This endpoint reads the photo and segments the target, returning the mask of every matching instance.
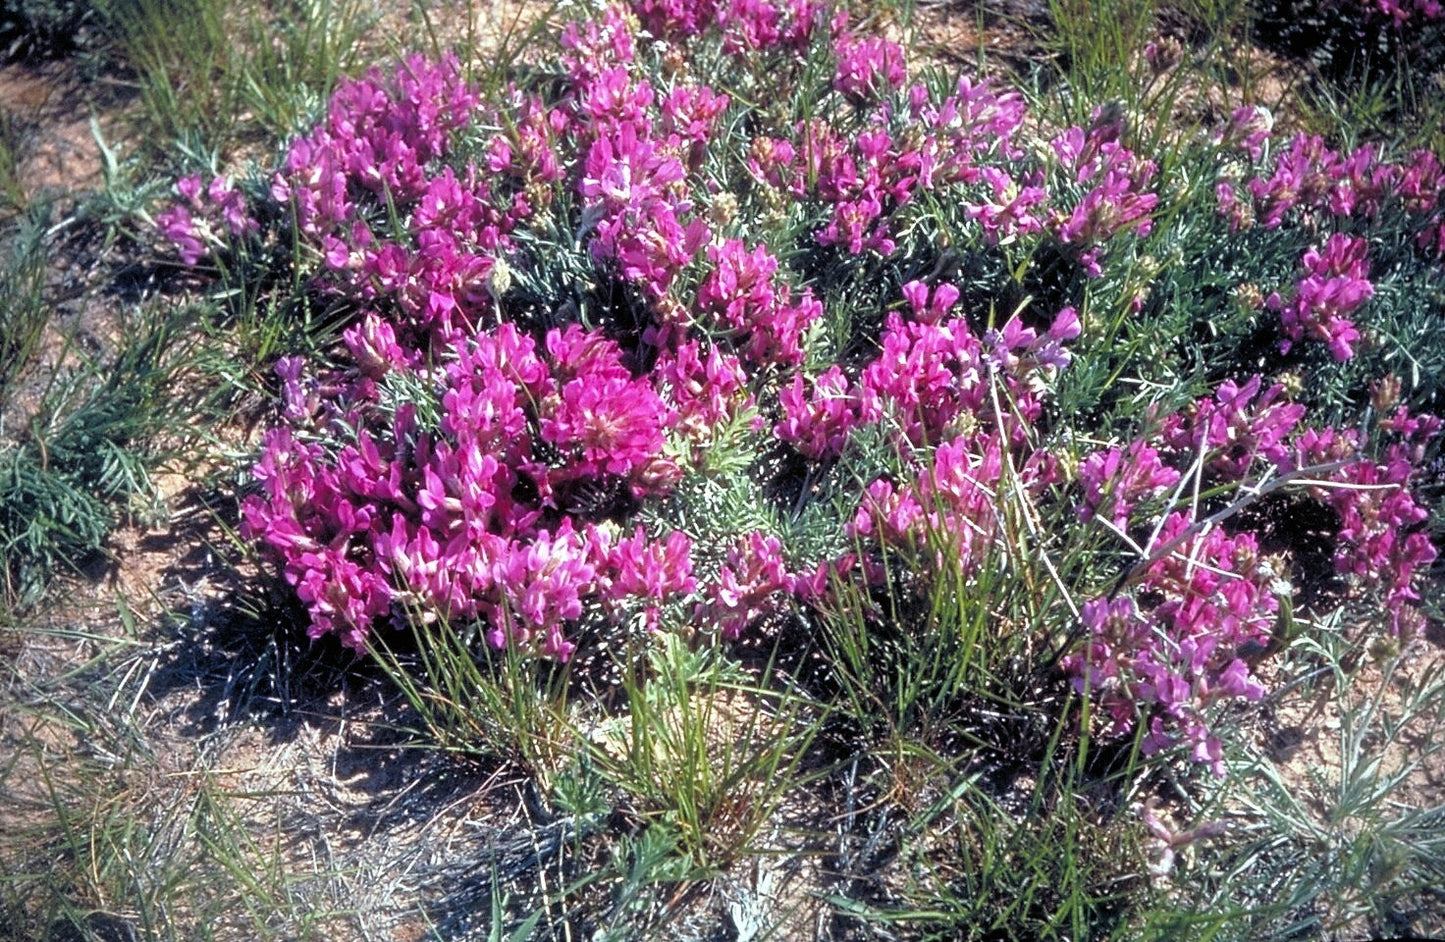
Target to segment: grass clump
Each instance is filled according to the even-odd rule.
[[[140,102],[140,136],[180,159],[187,153],[230,152],[243,145],[296,133],[312,117],[339,77],[354,68],[358,41],[367,24],[367,12],[355,3],[315,0],[271,6],[263,4],[182,3],[169,0],[119,0],[108,8],[106,19],[117,59],[132,77]]]
[[[178,324],[164,322],[139,328],[144,332],[124,344],[114,361],[84,363],[72,372],[53,375],[39,398],[38,407],[0,454],[0,477],[7,493],[0,509],[0,543],[6,559],[5,590],[9,603],[33,602],[53,572],[79,563],[98,550],[120,517],[145,513],[155,493],[150,474],[159,456],[155,450],[160,434],[175,422],[173,388],[182,346]]]
[[[0,402],[8,407],[14,395],[13,391],[38,351],[48,319],[43,293],[46,256],[41,223],[37,220],[23,220],[8,232],[4,244],[8,254],[0,287],[0,398]]]

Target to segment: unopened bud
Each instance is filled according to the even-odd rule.
[[[1183,57],[1183,47],[1177,39],[1166,36],[1156,42],[1148,44],[1144,50],[1144,58],[1150,69],[1156,76],[1164,74],[1179,64]]]
[[[1237,306],[1243,311],[1249,312],[1261,309],[1264,305],[1264,294],[1257,284],[1246,282],[1240,284],[1234,289],[1233,298]]]
[[[1292,398],[1299,395],[1304,390],[1304,379],[1298,371],[1288,371],[1279,375],[1276,379],[1287,395]]]
[[[737,197],[730,192],[722,191],[713,197],[708,213],[709,221],[719,228],[726,227],[736,215],[738,208]]]
[[[498,257],[494,260],[494,264],[488,278],[488,289],[494,299],[500,301],[510,290],[512,283],[512,273],[510,267],[503,258]]]
[[[1378,414],[1383,415],[1392,412],[1400,400],[1402,384],[1397,375],[1389,374],[1378,382],[1373,389],[1371,399],[1372,405]]]

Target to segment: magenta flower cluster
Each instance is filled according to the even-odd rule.
[[[1274,154],[1264,155],[1262,145],[1267,139],[1268,118],[1256,108],[1242,108],[1234,114],[1221,142],[1240,149],[1250,156],[1256,174],[1245,182],[1243,195],[1235,183],[1225,180],[1217,186],[1220,210],[1237,229],[1259,225],[1271,229],[1302,218],[1343,224],[1352,220],[1379,221],[1388,213],[1400,213],[1405,229],[1416,232],[1421,245],[1439,252],[1439,226],[1445,219],[1445,184],[1438,159],[1431,151],[1417,150],[1400,162],[1385,159],[1379,147],[1368,143],[1347,154],[1328,147],[1319,135],[1298,134]]]
[[[328,377],[348,390],[324,409],[268,432],[255,474],[263,489],[245,502],[243,531],[273,548],[311,616],[313,637],[335,632],[360,649],[372,624],[387,617],[486,621],[494,644],[510,641],[565,660],[575,648],[564,630],[583,615],[583,603],[595,598],[610,615],[640,613],[649,625],[657,625],[661,605],[694,591],[689,542],[679,531],[652,541],[640,529],[621,539],[602,520],[595,524],[563,512],[579,488],[609,481],[641,497],[667,492],[677,470],[662,454],[663,429],[673,416],[649,386],[626,371],[615,343],[576,327],[548,332],[545,357],[509,324],[457,347],[454,360],[437,375],[439,417],[423,424],[414,405],[401,405],[380,425],[389,410],[359,375]],[[298,442],[299,429],[317,436],[342,424],[359,429],[355,441],[330,453],[317,442]]]
[[[1398,30],[1411,26],[1417,26],[1421,23],[1445,19],[1445,7],[1437,0],[1335,0],[1344,14],[1363,16],[1367,21],[1381,23]]]
[[[1280,346],[1282,352],[1288,352],[1294,343],[1307,338],[1326,343],[1336,361],[1346,361],[1354,355],[1353,345],[1361,338],[1349,316],[1374,295],[1374,287],[1368,278],[1367,243],[1362,239],[1336,232],[1321,250],[1309,249],[1302,258],[1305,274],[1287,299],[1274,292],[1266,300],[1266,307],[1278,312],[1285,339]]]
[[[1099,256],[1105,243],[1119,232],[1130,230],[1146,236],[1153,225],[1150,214],[1158,204],[1158,195],[1148,190],[1156,172],[1154,162],[1139,158],[1119,143],[1122,122],[1099,113],[1089,129],[1070,128],[1055,138],[1052,145],[1062,170],[1075,186],[1087,188],[1082,199],[1067,216],[1060,216],[1057,221],[1057,232],[1062,242],[1075,248],[1083,265],[1092,277],[1101,275]]]
[[[1117,446],[1089,454],[1080,465],[1079,480],[1085,490],[1078,511],[1080,518],[1088,522],[1098,516],[1106,518],[1119,530],[1125,529],[1138,505],[1160,497],[1180,481],[1180,471],[1163,463],[1159,451],[1142,440],[1137,440],[1123,447]]]
[[[1267,116],[1256,108],[1239,108],[1220,137],[1221,143],[1246,155],[1252,176],[1243,185],[1226,178],[1216,186],[1219,211],[1234,232],[1297,225],[1309,230],[1336,230],[1304,252],[1298,283],[1266,295],[1266,306],[1279,315],[1284,353],[1306,340],[1323,343],[1337,362],[1352,358],[1362,336],[1352,316],[1376,293],[1370,277],[1370,243],[1364,233],[1383,230],[1409,232],[1421,251],[1437,258],[1445,257],[1445,174],[1435,154],[1419,149],[1400,161],[1386,159],[1381,149],[1368,143],[1349,153],[1333,150],[1319,136],[1299,134],[1287,142],[1270,141]],[[1267,154],[1267,145],[1278,144],[1278,153]]]
[[[1208,490],[1224,483],[1260,485],[1279,475],[1303,474],[1312,499],[1325,503],[1338,513],[1334,567],[1355,598],[1388,611],[1391,632],[1408,638],[1422,625],[1416,586],[1437,553],[1420,526],[1427,516],[1410,489],[1427,441],[1439,433],[1440,420],[1398,408],[1381,426],[1397,438],[1380,462],[1363,457],[1357,432],[1302,427],[1306,409],[1286,401],[1280,384],[1264,389],[1257,375],[1241,385],[1230,381],[1185,411],[1165,418],[1151,437],[1087,456],[1080,470],[1084,516],[1108,513],[1118,529],[1140,534],[1148,564],[1114,594],[1087,602],[1083,609],[1085,641],[1063,661],[1079,689],[1096,699],[1110,733],[1123,734],[1144,723],[1144,749],[1152,752],[1178,741],[1188,744],[1195,759],[1220,768],[1221,747],[1204,723],[1204,707],[1226,698],[1258,699],[1265,691],[1249,660],[1271,648],[1280,595],[1292,592],[1281,560],[1263,558],[1257,537],[1246,529],[1232,533],[1190,502],[1155,523],[1133,513],[1194,474]]]
[[[1357,597],[1382,599],[1402,633],[1417,622],[1418,578],[1434,557],[1409,485],[1435,420],[1393,411],[1387,461],[1366,459],[1357,434],[1304,429],[1305,410],[1258,377],[1230,384],[1138,436],[1072,462],[1044,445],[1052,389],[1086,326],[1062,300],[1002,314],[965,309],[961,284],[920,271],[900,245],[923,228],[914,210],[932,198],[960,207],[966,238],[989,251],[1021,239],[1052,242],[1077,270],[1094,277],[1153,226],[1155,166],[1123,145],[1123,122],[1106,113],[1032,151],[1022,146],[1023,99],[964,78],[941,96],[910,80],[901,48],[808,0],[637,0],[563,29],[555,88],[507,88],[489,102],[468,85],[456,60],[413,60],[341,85],[319,125],[293,142],[257,215],[229,182],[187,178],[156,225],[190,266],[229,245],[267,239],[256,218],[295,228],[315,289],[355,315],[327,358],[283,357],[275,366],[281,398],[243,507],[243,534],[266,548],[308,612],[312,637],[335,635],[359,651],[386,624],[476,624],[491,642],[565,661],[589,627],[694,625],[733,638],[777,615],[820,605],[840,578],[882,588],[900,557],[921,574],[977,571],[1005,550],[1005,501],[1071,501],[1064,511],[1107,524],[1152,554],[1118,592],[1082,605],[1083,641],[1063,663],[1119,734],[1142,726],[1150,750],[1182,741],[1201,762],[1219,760],[1204,717],[1210,704],[1262,691],[1244,652],[1267,645],[1282,589],[1254,534],[1204,524],[1209,507],[1163,506],[1191,474],[1222,492],[1314,464],[1326,468],[1310,486],[1340,517],[1335,566]],[[741,428],[773,466],[804,467],[809,485],[855,459],[866,472],[838,509],[832,552],[796,559],[780,533],[750,530],[702,539],[668,510],[687,484],[719,473],[707,457]],[[1244,190],[1220,189],[1221,208],[1239,225],[1279,226],[1289,214],[1407,212],[1440,231],[1440,169],[1421,156],[1390,169],[1300,139]],[[1358,337],[1349,318],[1371,294],[1365,241],[1338,234],[1304,256],[1301,282],[1272,301],[1289,344],[1316,337],[1347,356]],[[744,68],[795,68],[800,55],[819,56],[820,105],[809,120],[769,126],[746,101],[699,82],[677,60],[677,44],[706,41]],[[799,255],[831,265],[893,265],[886,310],[856,312],[882,329],[830,349],[826,287],[804,280]],[[1251,115],[1238,114],[1226,136],[1259,162],[1268,143]],[[792,244],[773,244],[748,218],[804,220]],[[566,263],[569,289],[538,288],[545,265]],[[889,451],[889,467],[864,463],[862,438]]]
[[[802,341],[806,332],[822,314],[822,306],[805,287],[795,299],[788,285],[777,280],[778,261],[761,244],[749,251],[740,239],[728,239],[708,250],[708,257],[714,268],[697,289],[697,312],[714,335],[720,332],[728,335],[746,362],[756,368],[797,368],[803,361]]]
[[[210,253],[211,249],[225,244],[230,240],[242,240],[254,237],[259,233],[260,225],[249,213],[244,197],[227,177],[215,177],[204,189],[201,176],[194,174],[181,178],[174,187],[181,200],[156,215],[154,222],[160,234],[175,246],[184,265],[195,266]]]
[[[1405,640],[1418,634],[1425,622],[1418,607],[1419,583],[1437,557],[1437,550],[1421,527],[1429,515],[1411,491],[1426,455],[1427,443],[1439,437],[1442,421],[1436,416],[1411,413],[1407,407],[1394,404],[1400,387],[1397,380],[1387,379],[1377,386],[1373,404],[1384,415],[1379,428],[1390,440],[1380,461],[1360,459],[1360,433],[1353,429],[1306,430],[1295,441],[1298,463],[1332,468],[1314,489],[1315,497],[1333,507],[1340,521],[1335,544],[1334,567],[1337,574],[1346,579],[1364,596],[1378,600],[1392,634]]]
[[[1187,513],[1174,513],[1164,520],[1156,541],[1167,549],[1147,567],[1132,593],[1092,600],[1083,605],[1082,619],[1087,635],[1081,649],[1065,658],[1063,667],[1076,675],[1076,687],[1094,699],[1103,717],[1105,734],[1120,735],[1145,722],[1144,750],[1150,754],[1181,741],[1190,747],[1192,758],[1219,768],[1222,748],[1205,723],[1203,709],[1225,698],[1259,699],[1265,691],[1240,653],[1252,648],[1262,651],[1270,639],[1278,606],[1270,568],[1260,556],[1257,540],[1247,532],[1231,537],[1218,527],[1198,531]]]

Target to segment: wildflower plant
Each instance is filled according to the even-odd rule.
[[[552,63],[484,97],[455,58],[413,59],[340,83],[322,120],[294,141],[262,184],[185,178],[156,226],[184,265],[224,264],[228,255],[293,241],[311,292],[348,319],[334,350],[275,362],[277,403],[243,508],[243,534],[263,546],[307,610],[311,637],[335,635],[359,651],[398,627],[475,632],[493,647],[568,663],[600,640],[678,633],[724,643],[786,624],[818,627],[843,599],[868,626],[890,631],[888,594],[933,579],[969,588],[949,595],[989,610],[1022,556],[1032,554],[1048,592],[1022,623],[1037,670],[1068,678],[1092,707],[1093,732],[1220,767],[1212,710],[1265,695],[1261,663],[1297,590],[1289,571],[1298,549],[1245,511],[1269,497],[1284,509],[1329,508],[1337,607],[1386,613],[1372,629],[1405,638],[1420,628],[1420,582],[1435,556],[1416,491],[1434,448],[1432,357],[1382,305],[1400,302],[1399,279],[1435,285],[1445,217],[1438,160],[1366,147],[1345,155],[1314,138],[1275,139],[1256,111],[1241,111],[1192,152],[1204,183],[1177,188],[1133,145],[1127,120],[1102,106],[1087,124],[1038,133],[1022,97],[982,80],[911,74],[900,45],[811,0],[637,0],[589,11],[562,27]],[[1073,381],[1103,370],[1162,390],[1146,402],[1124,403],[1121,382]],[[1190,314],[1176,346],[1140,346],[1186,303]],[[1199,381],[1169,390],[1194,348],[1209,357]],[[1369,399],[1373,378],[1377,408],[1363,424],[1340,420]],[[1398,381],[1408,351],[1424,368]]]

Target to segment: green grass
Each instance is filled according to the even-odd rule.
[[[35,217],[22,219],[0,230],[0,246],[6,254],[0,274],[0,412],[8,412],[27,368],[35,357],[49,319],[43,292],[46,258],[43,217],[36,213]]]
[[[356,45],[366,26],[365,8],[351,0],[290,0],[281,4],[201,2],[170,0],[117,0],[106,12],[118,61],[129,73],[139,100],[135,139],[159,158],[182,162],[197,155],[231,153],[239,146],[277,139],[298,132],[317,112],[339,76],[356,67]]]
[[[27,148],[26,134],[20,119],[7,108],[0,108],[0,222],[6,222],[26,208],[28,200],[21,174],[21,163]]]
[[[0,783],[7,821],[0,839],[0,938],[44,942],[77,939],[141,938],[151,940],[274,939],[326,939],[348,924],[346,912],[327,893],[341,874],[328,876],[309,845],[282,829],[257,829],[255,823],[282,812],[290,786],[258,788],[219,762],[224,738],[202,737],[183,749],[155,737],[151,688],[166,672],[153,640],[141,638],[139,613],[122,608],[123,621],[138,633],[107,636],[70,631],[40,632],[34,627],[19,629],[55,645],[72,646],[84,659],[64,673],[50,675],[18,663],[0,665],[6,714],[0,734],[5,744]]]
[[[1440,831],[1445,809],[1438,796],[1425,801],[1403,788],[1442,749],[1439,736],[1445,717],[1445,689],[1438,673],[1438,659],[1405,672],[1397,655],[1387,653],[1367,670],[1370,658],[1331,631],[1318,642],[1302,636],[1291,654],[1312,668],[1280,702],[1304,714],[1306,743],[1298,747],[1338,758],[1286,774],[1267,751],[1239,742],[1227,778],[1206,788],[1200,815],[1222,817],[1230,823],[1232,841],[1209,856],[1202,856],[1178,878],[1181,905],[1150,937],[1173,937],[1186,925],[1218,932],[1220,938],[1434,935],[1441,930],[1439,887],[1445,868],[1445,848]]]
[[[100,549],[111,528],[122,518],[155,516],[155,494],[150,473],[162,455],[161,434],[180,429],[189,417],[175,387],[186,342],[181,321],[158,319],[148,323],[126,325],[114,358],[94,359],[70,348],[76,364],[52,372],[38,398],[38,404],[0,455],[0,485],[7,496],[0,508],[0,546],[6,559],[4,594],[9,603],[36,601],[51,573],[80,564]]]

